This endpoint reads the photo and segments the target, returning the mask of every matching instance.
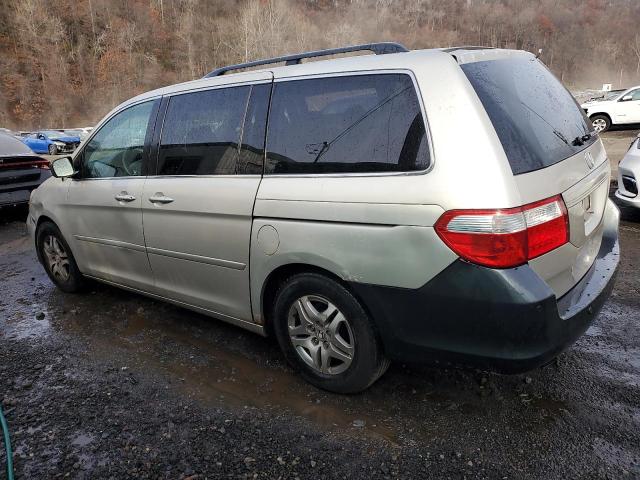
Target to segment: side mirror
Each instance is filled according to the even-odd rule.
[[[621,101],[630,101],[634,98],[633,97],[632,95],[624,95],[626,96],[622,97]]]
[[[53,176],[59,178],[67,178],[73,176],[76,172],[73,167],[73,165],[70,157],[67,156],[54,160],[51,165],[51,171]]]

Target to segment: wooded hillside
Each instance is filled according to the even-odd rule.
[[[387,40],[400,41],[412,49],[458,45],[483,45],[544,51],[541,58],[569,87],[598,88],[605,82],[621,88],[640,81],[640,1],[632,0],[298,0],[3,0],[0,10],[0,126],[19,129],[91,125],[122,100],[155,87],[197,78],[218,66],[280,54],[363,42]]]

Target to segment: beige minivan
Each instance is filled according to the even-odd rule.
[[[611,291],[618,260],[618,210],[608,198],[610,167],[602,142],[571,95],[534,55],[521,51],[468,47],[411,51],[397,44],[383,43],[306,53],[222,68],[204,78],[139,95],[112,110],[95,129],[72,158],[60,158],[51,165],[54,176],[32,193],[28,223],[39,257],[52,281],[67,293],[80,290],[88,277],[171,302],[264,335],[274,333],[287,359],[315,386],[340,393],[364,390],[386,371],[390,361],[463,364],[505,372],[521,372],[547,363],[584,333]],[[302,63],[309,58],[364,50],[373,54]]]

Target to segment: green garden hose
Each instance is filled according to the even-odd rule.
[[[5,447],[7,459],[7,480],[14,480],[12,452],[8,426],[0,405],[0,423],[2,427]]]

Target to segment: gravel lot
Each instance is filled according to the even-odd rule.
[[[640,478],[640,213],[624,208],[621,229],[622,259],[615,291],[589,332],[553,364],[525,375],[505,376],[469,371],[395,365],[367,393],[342,397],[317,390],[303,382],[284,362],[274,342],[200,315],[97,283],[89,294],[65,295],[53,287],[38,262],[24,228],[25,208],[0,211],[0,270],[3,274],[0,321],[0,398],[11,429],[17,478],[236,478],[240,479],[419,478],[549,479],[554,478]],[[626,132],[622,139],[626,146],[635,132]]]

